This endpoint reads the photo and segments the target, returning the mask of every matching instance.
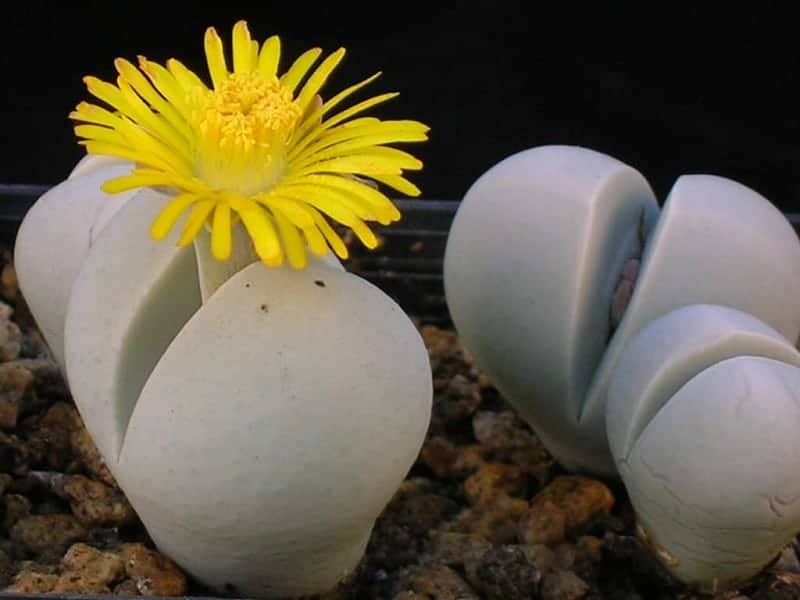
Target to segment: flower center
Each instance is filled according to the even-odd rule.
[[[195,154],[195,174],[213,188],[230,190],[249,195],[267,190],[278,182],[285,171],[287,143],[301,115],[301,109],[292,99],[292,93],[281,86],[276,77],[268,78],[256,73],[237,73],[231,75],[214,90],[196,89],[190,98],[191,122],[196,134]]]

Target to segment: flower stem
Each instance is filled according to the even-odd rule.
[[[193,242],[196,256],[202,302],[205,303],[221,285],[234,275],[250,264],[259,260],[253,248],[252,242],[240,221],[232,226],[232,251],[229,259],[222,261],[214,258],[211,249],[211,234],[208,228],[203,228]]]

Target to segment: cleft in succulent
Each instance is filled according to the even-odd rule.
[[[614,290],[610,310],[611,334],[617,328],[623,317],[634,291],[641,265],[641,260],[647,239],[648,233],[644,209],[641,214],[637,234],[638,245],[634,249],[633,255],[625,263]]]

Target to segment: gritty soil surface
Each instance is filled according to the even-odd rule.
[[[355,574],[323,599],[382,598],[391,600],[522,599],[568,600],[591,599],[646,600],[706,598],[674,582],[635,535],[635,518],[621,485],[568,474],[556,465],[533,433],[474,365],[452,332],[425,325],[420,329],[429,351],[435,386],[433,414],[427,438],[415,465],[376,524],[366,554]],[[29,593],[152,595],[211,595],[156,550],[90,439],[60,374],[18,292],[10,254],[5,251],[0,276],[0,568],[0,590]],[[780,600],[800,597],[800,564],[795,543],[764,573],[740,590],[715,596],[716,600]]]

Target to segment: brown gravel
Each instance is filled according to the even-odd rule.
[[[136,544],[125,544],[121,547],[120,552],[126,574],[135,584],[136,588],[140,594],[148,596],[181,596],[187,593],[187,578],[174,563],[160,554],[146,547],[142,544]]]
[[[570,475],[557,466],[533,433],[475,365],[453,332],[429,326],[421,327],[434,375],[435,398],[430,428],[418,460],[376,524],[365,556],[355,574],[319,600],[368,599],[404,600],[533,599],[556,600],[690,600],[704,598],[674,582],[635,536],[633,512],[619,484]],[[212,595],[157,552],[93,444],[18,291],[12,265],[0,266],[0,426],[0,590],[24,593],[155,595],[159,596]],[[800,563],[795,543],[768,570],[742,589],[719,595],[713,600],[779,600],[800,598]]]

